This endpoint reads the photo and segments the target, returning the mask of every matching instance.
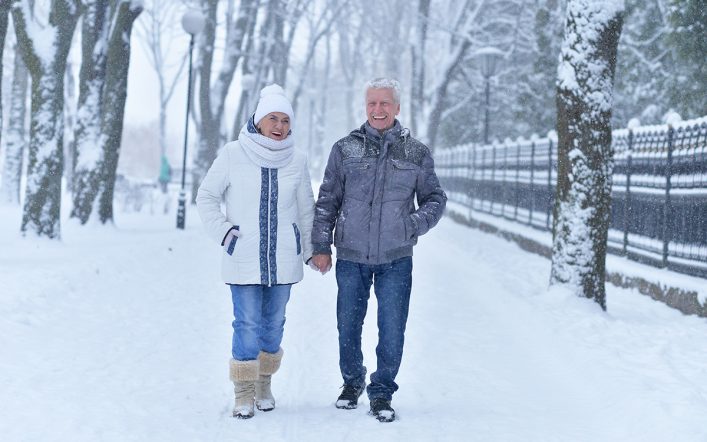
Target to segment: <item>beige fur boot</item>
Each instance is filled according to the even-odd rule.
[[[259,360],[243,361],[232,359],[230,361],[230,378],[234,384],[235,400],[235,406],[233,410],[233,417],[244,419],[253,417],[254,413],[255,382],[258,378],[259,372]]]
[[[275,407],[275,400],[271,391],[271,377],[280,367],[283,351],[281,347],[276,353],[269,353],[261,351],[258,357],[260,364],[260,373],[259,378],[255,383],[255,402],[258,409],[262,411],[272,411]]]

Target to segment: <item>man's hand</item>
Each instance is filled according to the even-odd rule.
[[[331,255],[327,254],[317,254],[312,257],[311,261],[320,273],[325,274],[330,270],[332,266],[332,262]]]

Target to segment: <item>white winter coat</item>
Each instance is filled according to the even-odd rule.
[[[296,150],[292,160],[287,166],[275,169],[263,168],[250,161],[238,140],[225,145],[208,171],[199,188],[196,200],[199,213],[209,235],[222,246],[228,232],[234,225],[241,232],[231,256],[222,248],[222,277],[226,284],[259,284],[268,285],[296,283],[303,278],[303,263],[312,257],[311,234],[314,205],[314,199],[305,154]],[[225,203],[225,216],[221,208],[222,198]]]

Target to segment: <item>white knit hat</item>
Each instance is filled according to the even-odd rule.
[[[260,98],[255,111],[254,118],[255,124],[259,123],[261,119],[270,113],[275,112],[280,112],[286,114],[290,117],[291,123],[294,118],[294,114],[292,106],[289,100],[288,100],[282,87],[276,84],[272,84],[263,88],[260,93]]]

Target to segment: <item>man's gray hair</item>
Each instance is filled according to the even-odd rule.
[[[395,104],[400,104],[400,93],[401,89],[400,84],[396,79],[384,77],[380,77],[374,79],[367,82],[365,86],[365,94],[370,89],[389,89],[393,91],[393,97],[395,101]]]

